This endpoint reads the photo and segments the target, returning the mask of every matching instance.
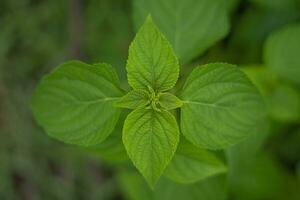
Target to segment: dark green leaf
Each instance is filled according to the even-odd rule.
[[[166,36],[172,44],[177,55],[182,63],[187,63],[197,56],[202,53],[226,35],[229,29],[229,25],[227,13],[227,9],[223,0],[213,0],[215,1],[207,0],[161,0],[136,0],[133,2],[134,20],[137,28],[141,25],[148,14],[150,14],[161,30]]]

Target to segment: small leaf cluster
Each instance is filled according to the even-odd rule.
[[[179,77],[179,61],[169,42],[149,16],[136,35],[130,46],[126,69],[128,80],[131,90],[127,93],[121,88],[117,74],[111,66],[105,63],[90,65],[77,61],[72,61],[61,65],[42,79],[35,92],[32,102],[33,113],[38,122],[50,136],[67,143],[86,146],[90,146],[102,143],[113,131],[118,121],[122,109],[132,109],[124,121],[122,136],[122,140],[127,153],[134,165],[144,177],[151,187],[154,187],[158,180],[163,175],[175,181],[183,183],[190,183],[226,171],[226,166],[211,150],[224,149],[237,143],[251,135],[253,127],[264,118],[264,104],[261,96],[256,88],[242,71],[233,65],[222,63],[214,63],[196,67],[187,78],[182,88],[174,95],[172,91]]]

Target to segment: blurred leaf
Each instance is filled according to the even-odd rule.
[[[188,0],[182,1],[178,0],[174,1],[170,0],[154,0],[150,1],[144,0],[133,0],[133,12],[135,27],[138,28],[149,13],[152,16],[154,21],[166,36],[171,43],[175,51],[175,52],[182,64],[189,62],[225,36],[228,32],[229,26],[225,4],[224,0],[217,0],[213,1],[207,0],[200,0],[196,1],[192,0]]]
[[[157,188],[153,192],[149,189],[141,177],[134,173],[123,172],[126,174],[121,174],[120,179],[122,188],[127,197],[128,200],[180,200],[184,199],[195,200],[227,200],[227,194],[226,181],[224,176],[218,176],[209,178],[195,184],[191,184],[185,185],[175,183],[166,179],[162,179],[158,184]]]
[[[264,66],[256,65],[251,65],[247,66],[244,66],[241,68],[255,85],[263,96],[268,96],[279,83],[278,82],[278,77],[268,68]]]
[[[296,1],[298,0],[251,0],[249,1],[259,7],[266,9],[284,10],[294,10],[296,7]]]
[[[285,160],[285,161],[288,165],[289,166],[294,168],[300,160],[300,129],[295,130],[297,131],[292,131],[292,132],[288,134],[286,133],[284,136],[284,140],[282,141],[280,141],[279,152],[280,157]]]
[[[284,83],[280,83],[277,76],[270,69],[263,66],[248,66],[242,68],[243,70],[260,90],[264,97],[267,107],[269,115],[272,119],[277,121],[284,122],[295,122],[300,120],[300,95],[296,88],[288,84]]]
[[[270,116],[274,119],[278,121],[287,122],[296,122],[300,120],[300,95],[298,91],[292,87],[288,85],[284,84],[281,84],[274,88],[273,92],[272,93],[266,100],[267,105],[270,113]]]
[[[86,6],[83,11],[84,22],[83,43],[83,51],[87,54],[89,62],[92,61],[92,63],[105,62],[112,64],[117,70],[122,82],[125,82],[126,78],[125,67],[128,47],[133,36],[133,33],[131,29],[130,6],[130,0],[117,0],[113,1],[109,0],[89,0],[84,2]]]
[[[126,199],[129,200],[154,200],[154,196],[153,192],[148,186],[144,179],[137,173],[123,171],[118,174],[118,177],[119,183]]]
[[[231,62],[238,64],[247,64],[260,63],[262,59],[262,51],[263,43],[266,37],[273,31],[279,28],[288,23],[293,22],[299,19],[300,13],[294,10],[280,10],[276,11],[270,10],[263,10],[255,8],[250,8],[246,7],[246,10],[239,15],[238,15],[236,24],[233,28],[232,33],[229,39],[228,47],[226,50]]]
[[[284,183],[280,174],[279,168],[269,156],[265,154],[257,154],[254,156],[247,156],[240,154],[237,149],[235,149],[229,152],[229,180],[230,190],[234,196],[238,199],[248,200],[265,199],[275,199],[280,192]]]
[[[106,160],[111,161],[122,161],[127,160],[129,159],[125,150],[122,140],[122,131],[125,118],[127,116],[127,112],[122,112],[120,116],[120,118],[114,130],[111,134],[105,141],[100,144],[93,146],[88,147],[87,150],[92,153]]]
[[[298,163],[297,168],[296,170],[298,171],[296,171],[297,175],[299,184],[300,186],[300,163]]]
[[[229,13],[233,13],[237,8],[239,5],[241,0],[225,0],[225,3],[227,8],[229,12]]]
[[[291,25],[277,31],[272,34],[267,40],[265,44],[264,58],[266,65],[276,72],[278,76],[299,84],[300,84],[300,59],[299,55],[300,49],[300,24],[294,24],[296,25]]]
[[[190,200],[227,200],[227,188],[225,176],[215,176],[210,178],[209,178],[194,184],[189,184],[185,185],[179,184],[163,179],[159,184],[155,193],[155,200],[180,200],[188,198]]]
[[[199,181],[221,173],[225,173],[227,169],[223,162],[212,152],[202,149],[196,147],[182,138],[181,137],[181,141],[175,154],[172,160],[165,171],[164,175],[170,179],[176,182],[181,183],[191,183]]]
[[[253,127],[253,130],[254,134],[237,144],[226,150],[228,151],[225,152],[229,152],[230,156],[232,154],[234,157],[242,159],[243,158],[253,157],[254,156],[260,152],[261,152],[264,146],[263,146],[266,142],[268,137],[269,137],[271,129],[268,119],[266,119],[257,124],[257,126]]]

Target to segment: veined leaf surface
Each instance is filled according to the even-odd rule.
[[[179,139],[179,129],[174,116],[167,111],[163,110],[159,112],[152,109],[136,109],[128,115],[125,121],[123,131],[123,142],[130,158],[136,167],[145,178],[151,187],[155,187],[154,186],[162,174],[172,158],[176,150]]]
[[[131,44],[129,50],[129,54],[126,68],[127,70],[128,81],[130,86],[134,89],[141,89],[148,90],[150,86],[155,92],[159,91],[163,91],[171,89],[177,81],[179,74],[179,64],[176,56],[167,40],[152,21],[151,17],[149,15],[144,24],[139,31]]]
[[[258,91],[242,71],[230,64],[215,63],[201,66],[195,68],[188,78],[182,90],[181,97],[184,103],[181,109],[181,127],[183,135],[190,141],[197,146],[210,149],[223,149],[240,141],[252,133],[255,126],[262,120],[265,113],[265,107],[261,96]]]
[[[119,82],[116,73],[110,65],[106,64],[89,65],[78,61],[71,61],[61,65],[48,75],[43,78],[35,91],[32,101],[32,107],[34,115],[38,122],[45,130],[49,135],[63,142],[86,146],[93,145],[100,143],[112,132],[119,118],[120,109],[112,107],[113,102],[118,99],[123,93],[118,86]]]

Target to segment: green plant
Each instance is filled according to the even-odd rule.
[[[170,44],[166,38],[153,23],[151,17],[148,17],[130,46],[126,69],[129,84],[133,90],[126,93],[121,87],[117,74],[111,65],[102,63],[91,65],[78,61],[72,61],[62,64],[42,79],[33,96],[32,107],[35,118],[50,136],[67,143],[85,146],[94,146],[105,141],[113,131],[118,121],[122,109],[133,109],[124,122],[122,137],[125,148],[129,157],[135,166],[145,178],[151,187],[154,187],[158,180],[163,175],[175,181],[183,183],[191,183],[227,171],[224,162],[212,151],[224,149],[237,143],[254,133],[253,129],[264,117],[264,105],[261,95],[245,74],[234,65],[222,63],[214,63],[196,67],[187,78],[183,87],[174,92],[174,88],[179,76],[179,62]],[[195,55],[184,54],[186,58]]]

